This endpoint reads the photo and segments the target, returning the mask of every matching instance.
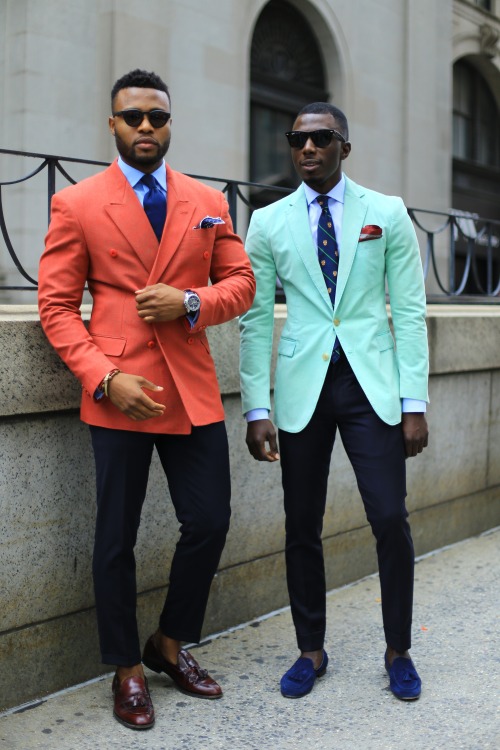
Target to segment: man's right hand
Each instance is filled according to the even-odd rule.
[[[113,377],[108,385],[108,396],[111,402],[122,412],[131,419],[135,421],[139,421],[160,416],[164,413],[165,405],[155,402],[145,394],[143,389],[154,391],[162,391],[163,387],[154,384],[143,377],[120,372]]]
[[[247,428],[246,443],[251,454],[256,460],[272,462],[279,460],[279,456],[275,429],[273,423],[268,419],[258,419],[248,423]],[[269,443],[269,450],[266,450],[266,443]]]

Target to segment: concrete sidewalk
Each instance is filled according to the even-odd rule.
[[[419,702],[401,703],[391,695],[383,665],[384,644],[382,634],[378,577],[372,577],[329,593],[327,647],[331,660],[327,675],[318,681],[311,694],[300,700],[285,700],[279,694],[279,678],[298,655],[288,608],[219,636],[193,650],[197,659],[222,683],[226,695],[219,701],[196,700],[179,692],[167,677],[149,673],[150,686],[157,716],[155,728],[146,732],[129,731],[113,720],[109,676],[0,716],[0,750],[112,750],[199,750],[298,750],[304,748],[350,750],[498,750],[500,746],[500,528],[427,556],[417,562],[416,579],[413,656],[423,681],[423,692]]]

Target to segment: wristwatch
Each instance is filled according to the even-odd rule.
[[[187,314],[196,313],[200,309],[201,303],[200,297],[193,291],[188,289],[184,291],[184,306]]]

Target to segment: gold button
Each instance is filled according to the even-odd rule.
[[[330,355],[327,353],[323,353],[322,357],[324,361],[328,361],[330,359]]]
[[[333,320],[335,326],[339,326],[341,321],[339,320],[341,319],[335,318],[334,321]]]

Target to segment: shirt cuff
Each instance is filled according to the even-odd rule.
[[[200,314],[200,310],[197,311],[193,313],[186,313],[186,317],[189,323],[191,328],[194,328],[198,320]]]
[[[422,400],[407,398],[402,398],[402,412],[406,413],[409,412],[416,412],[425,413],[427,406],[426,402]]]
[[[252,409],[245,413],[246,420],[249,422],[258,420],[263,419],[269,419],[269,410],[265,408],[256,408]]]

